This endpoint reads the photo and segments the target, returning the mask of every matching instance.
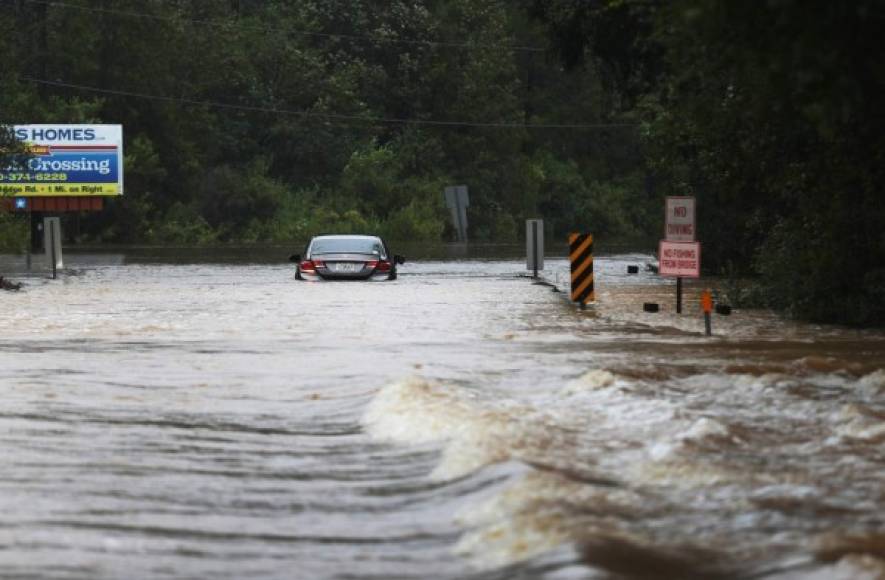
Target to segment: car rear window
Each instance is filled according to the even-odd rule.
[[[355,238],[353,239],[319,239],[314,241],[311,248],[311,255],[342,253],[349,253],[372,254],[380,256],[383,254],[382,244],[378,240],[369,238]]]

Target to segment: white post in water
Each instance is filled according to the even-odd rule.
[[[527,269],[533,271],[533,278],[537,280],[539,270],[543,270],[544,266],[544,231],[543,220],[539,219],[530,219],[526,221],[527,264]]]
[[[53,279],[57,279],[57,270],[63,268],[62,245],[60,218],[56,217],[48,217],[44,219],[44,243],[47,259],[51,266]]]
[[[469,207],[469,194],[467,186],[462,185],[460,186],[450,186],[445,188],[445,198],[447,207],[452,211],[453,222],[459,242],[464,243],[468,242],[467,227],[467,217],[466,208]]]

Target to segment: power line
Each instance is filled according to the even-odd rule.
[[[365,42],[377,44],[394,44],[418,46],[428,46],[446,48],[473,49],[497,49],[515,52],[528,52],[537,53],[546,52],[546,48],[522,45],[507,45],[476,43],[465,43],[427,40],[394,39],[368,35],[329,33],[295,29],[268,27],[260,27],[238,23],[238,27],[251,30],[280,32],[309,37],[346,40],[354,42]],[[22,0],[30,4],[36,4],[70,10],[76,10],[115,16],[146,19],[171,22],[184,21],[196,24],[217,27],[225,26],[227,23],[215,20],[170,17],[125,10],[91,7],[52,0]]]
[[[24,81],[36,84],[77,90],[123,97],[127,97],[238,111],[285,115],[352,123],[414,125],[446,127],[465,127],[519,129],[593,129],[637,127],[632,123],[581,123],[567,124],[483,122],[412,119],[328,113],[257,106],[233,104],[127,91],[115,89],[109,89],[30,77],[19,77]]]

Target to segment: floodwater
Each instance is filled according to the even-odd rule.
[[[405,264],[397,281],[380,283],[310,283],[294,281],[292,267],[281,263],[165,263],[161,260],[76,260],[57,281],[26,277],[24,291],[0,294],[0,577],[21,579],[216,578],[515,579],[652,578],[885,579],[885,334],[792,323],[765,312],[736,310],[730,317],[715,316],[713,338],[704,337],[695,284],[687,284],[685,314],[673,313],[673,285],[645,272],[626,276],[626,265],[651,260],[647,255],[619,255],[597,259],[598,304],[581,312],[547,286],[530,283],[519,260],[422,261]],[[544,273],[549,280],[565,280],[567,265],[555,259]],[[643,313],[642,302],[660,302],[661,313]]]

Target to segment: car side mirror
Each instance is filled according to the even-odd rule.
[[[292,262],[296,262],[296,263],[301,261],[301,255],[297,254],[294,254],[289,257],[289,261]]]
[[[406,260],[404,256],[400,255],[394,255],[394,262],[397,264],[404,264]]]

